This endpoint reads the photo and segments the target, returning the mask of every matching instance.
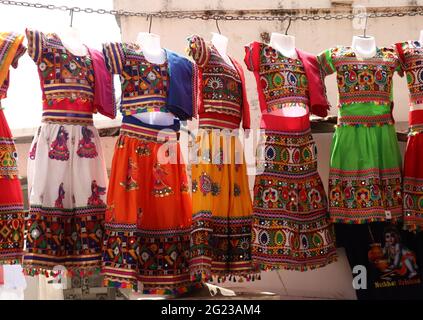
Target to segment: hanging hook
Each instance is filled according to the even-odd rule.
[[[70,15],[70,27],[74,26],[73,25],[73,22],[74,10],[75,9],[71,8],[69,13]]]
[[[368,38],[367,35],[368,18],[368,15],[369,14],[365,13],[365,26],[363,32],[363,38]]]
[[[152,24],[153,16],[152,15],[148,15],[147,20],[150,19],[149,26],[149,33],[151,33]]]
[[[215,18],[215,21],[217,29],[219,34],[221,34],[221,30],[220,30],[218,22],[218,18]]]
[[[289,17],[289,22],[285,32],[285,35],[288,35],[288,31],[291,25],[292,21],[292,17],[290,15]]]

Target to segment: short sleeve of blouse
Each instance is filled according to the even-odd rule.
[[[328,49],[320,53],[317,57],[318,63],[324,77],[329,75],[335,73],[336,70],[333,64],[333,49]]]
[[[20,44],[17,50],[13,59],[12,64],[13,68],[17,68],[18,66],[18,62],[19,60],[23,55],[26,51],[27,50],[25,46],[22,44]]]
[[[44,40],[45,37],[43,33],[37,30],[27,29],[26,30],[26,35],[28,42],[28,52],[29,56],[33,59],[35,63],[39,63],[41,58]]]
[[[125,57],[124,48],[122,43],[105,43],[107,44],[103,44],[103,53],[105,58],[106,64],[109,70],[112,74],[121,74],[125,63]]]
[[[194,60],[196,64],[200,67],[204,67],[209,62],[210,56],[210,47],[208,46],[203,38],[197,35],[193,35],[188,38],[188,55],[190,55]]]
[[[248,70],[251,71],[257,71],[259,70],[260,58],[259,59],[260,52],[260,44],[257,42],[253,42],[243,48],[245,48],[245,53],[244,62],[246,65]]]
[[[397,55],[398,59],[398,65],[395,70],[401,77],[404,76],[405,66],[407,62],[406,63],[406,58],[405,53],[408,49],[408,42],[404,42],[400,43],[396,43],[393,47]]]

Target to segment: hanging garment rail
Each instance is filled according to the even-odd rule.
[[[101,14],[106,14],[118,16],[133,17],[151,17],[165,19],[179,19],[224,20],[231,21],[235,20],[242,21],[283,21],[288,18],[294,21],[306,21],[354,19],[357,16],[351,12],[343,13],[321,13],[325,11],[330,12],[331,8],[323,8],[307,10],[287,9],[274,9],[248,10],[248,14],[243,10],[229,10],[177,11],[138,12],[119,10],[112,10],[66,6],[58,6],[51,4],[33,3],[21,1],[0,0],[0,4],[4,5],[17,6],[32,8],[68,11]],[[414,6],[412,7],[397,7],[394,11],[383,8],[366,8],[368,12],[367,18],[385,18],[423,15],[423,6]],[[301,12],[308,12],[302,15]],[[351,11],[355,7],[351,7]]]

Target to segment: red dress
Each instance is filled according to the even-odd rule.
[[[13,264],[20,263],[23,253],[23,200],[20,182],[18,178],[17,157],[16,148],[8,125],[1,107],[1,99],[6,98],[6,95],[9,83],[9,68],[11,64],[16,69],[19,58],[24,54],[26,49],[22,44],[23,36],[12,33],[0,33],[0,191],[0,264]]]
[[[403,202],[404,212],[404,226],[407,230],[414,231],[418,231],[423,229],[423,168],[421,161],[423,146],[423,135],[421,134],[423,130],[423,45],[417,41],[407,41],[409,42],[399,43],[396,46],[403,64],[403,68],[406,73],[410,97],[410,103],[409,122],[410,128],[404,161],[404,177],[403,181],[404,198]]]
[[[292,59],[284,56],[273,48],[263,43],[253,42],[246,49],[245,62],[249,70],[253,72],[256,79],[261,111],[261,126],[264,138],[258,148],[263,153],[257,164],[257,172],[254,187],[252,251],[253,263],[262,270],[285,269],[304,271],[325,266],[337,260],[333,227],[329,220],[327,199],[320,176],[317,170],[317,149],[311,133],[309,115],[312,108],[310,88],[314,88],[307,75],[305,59]]]

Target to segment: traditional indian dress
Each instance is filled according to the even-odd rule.
[[[105,197],[108,178],[99,135],[93,124],[93,114],[99,109],[96,105],[95,87],[100,85],[103,80],[98,78],[94,66],[95,62],[92,55],[76,56],[66,49],[57,34],[47,34],[34,30],[27,30],[28,46],[28,53],[37,65],[43,97],[43,106],[42,123],[32,143],[30,150],[28,164],[28,186],[30,211],[26,218],[26,252],[24,258],[25,272],[30,275],[59,273],[66,269],[70,275],[75,272],[81,274],[90,274],[100,269],[101,263],[101,248],[103,236],[104,217],[106,208]],[[106,71],[105,63],[103,58],[103,67]],[[109,99],[113,100],[111,91]]]
[[[423,45],[417,41],[407,41],[396,45],[404,70],[406,73],[410,99],[409,123],[410,127],[408,140],[404,160],[403,191],[404,227],[411,231],[421,231],[423,228],[423,169],[421,165],[421,161],[423,146],[423,136],[421,133],[423,130]]]
[[[219,282],[228,278],[235,281],[241,277],[248,280],[256,277],[252,268],[251,251],[251,240],[252,206],[244,155],[238,134],[241,121],[244,129],[250,129],[249,105],[246,95],[244,74],[241,66],[231,58],[233,66],[227,63],[212,44],[207,44],[202,37],[195,35],[188,39],[189,45],[188,52],[198,66],[198,106],[199,129],[196,139],[197,152],[195,161],[191,161],[193,204],[193,225],[191,245],[191,272],[195,278],[205,280],[216,278]]]
[[[17,68],[19,58],[25,53],[26,49],[22,44],[24,36],[11,32],[0,32],[0,191],[0,264],[16,264],[22,262],[24,238],[24,211],[22,191],[18,175],[16,147],[13,140],[12,135],[1,107],[1,99],[6,98],[9,84],[9,70],[10,66]]]
[[[257,162],[258,173],[255,177],[253,211],[253,245],[252,252],[254,263],[263,270],[278,269],[289,269],[303,271],[324,266],[336,260],[336,252],[333,228],[329,220],[326,194],[317,169],[317,149],[310,130],[310,109],[321,115],[327,114],[328,107],[317,65],[316,57],[298,51],[298,59],[287,58],[267,44],[252,42],[246,49],[245,64],[255,75],[262,116],[261,127],[264,131],[264,138],[258,150],[263,150],[263,155]],[[310,68],[314,66],[314,71]]]
[[[327,50],[320,54],[318,58],[320,63],[323,77],[336,72],[339,92],[339,112],[338,123],[332,140],[329,180],[329,209],[331,218],[333,222],[356,224],[389,220],[395,222],[402,219],[401,158],[392,115],[392,79],[395,71],[401,72],[399,60],[393,48],[377,48],[376,56],[369,58],[358,58],[351,47],[340,46]]]
[[[178,294],[186,292],[192,286],[189,270],[189,256],[191,213],[191,200],[185,166],[177,139],[181,120],[191,119],[193,112],[193,65],[189,60],[166,49],[166,61],[162,64],[149,63],[138,45],[122,43],[107,43],[103,49],[110,71],[121,76],[122,90],[121,109],[123,120],[113,159],[107,203],[102,272],[107,286],[138,289],[138,281],[142,284],[144,293],[159,294]],[[173,125],[167,126],[152,125],[142,122],[131,115],[154,111],[171,113],[176,117]]]

